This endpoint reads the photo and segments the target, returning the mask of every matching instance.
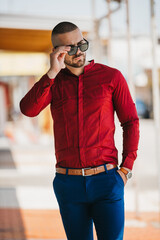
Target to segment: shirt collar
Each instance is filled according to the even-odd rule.
[[[87,73],[89,70],[90,72],[90,70],[95,63],[94,64],[94,59],[90,60],[88,65],[84,66],[84,73]],[[64,71],[62,72],[69,74],[74,75],[67,67],[61,70]]]
[[[92,67],[94,64],[94,59],[93,59],[91,60],[90,60],[88,65],[84,66],[84,73],[88,72]]]

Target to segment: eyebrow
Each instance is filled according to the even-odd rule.
[[[83,39],[81,40],[76,44],[82,43],[81,42],[85,39]]]
[[[84,38],[77,43],[78,44],[80,44],[84,39]],[[70,45],[65,45],[68,46],[74,46],[76,45],[68,44]],[[56,48],[60,46],[58,46],[53,47]]]
[[[77,43],[77,45],[81,43],[84,39],[81,40]],[[72,44],[68,45],[66,46],[76,46]]]

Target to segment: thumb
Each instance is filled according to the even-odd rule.
[[[66,53],[62,53],[60,59],[62,66],[62,68],[65,68],[66,67],[64,61]]]
[[[60,61],[63,62],[64,62],[65,57],[66,53],[61,53],[61,55],[59,57]]]
[[[65,63],[63,63],[62,68],[64,69],[66,67]]]

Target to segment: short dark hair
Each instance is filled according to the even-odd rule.
[[[70,32],[78,28],[75,24],[70,22],[64,21],[65,22],[61,22],[59,23],[53,28],[51,36],[52,44],[53,42],[53,36],[58,34],[62,34],[68,32]]]

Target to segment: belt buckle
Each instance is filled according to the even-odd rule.
[[[88,168],[84,168],[80,169],[82,170],[82,176],[91,176],[93,174],[85,175],[85,170],[90,169],[92,168],[90,167]]]

